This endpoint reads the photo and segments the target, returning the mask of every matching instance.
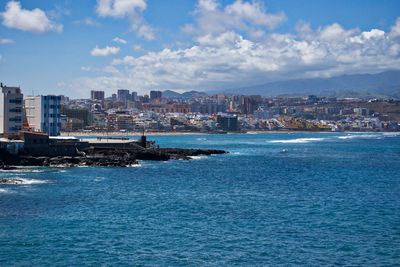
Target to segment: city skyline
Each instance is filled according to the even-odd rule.
[[[330,77],[343,74],[374,73],[400,68],[400,3],[396,1],[309,1],[215,1],[209,0],[185,1],[105,0],[80,2],[66,1],[3,1],[0,5],[0,80],[8,86],[20,86],[25,94],[65,94],[74,98],[87,97],[91,90],[104,90],[107,96],[122,88],[143,94],[153,90],[166,90],[185,91],[189,90],[208,91],[241,87],[298,78]]]

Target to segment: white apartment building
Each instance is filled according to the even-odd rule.
[[[0,82],[0,87],[1,91],[0,96],[0,134],[9,133],[18,133],[18,131],[22,130],[22,115],[23,95],[21,92],[20,87],[10,87],[4,86]]]
[[[26,97],[24,103],[27,122],[30,128],[36,131],[47,133],[50,136],[56,136],[60,135],[61,127],[61,96],[51,95],[43,95],[39,96],[30,96]]]

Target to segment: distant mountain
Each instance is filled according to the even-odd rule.
[[[345,75],[328,78],[302,79],[274,82],[259,85],[240,88],[224,91],[225,94],[237,94],[270,96],[287,95],[309,95],[347,97],[391,97],[400,98],[400,71],[394,70],[375,74],[365,74]]]
[[[195,97],[206,96],[207,94],[207,93],[195,91],[190,91],[182,93],[178,93],[174,91],[170,90],[167,90],[162,92],[162,97],[169,98],[182,98],[189,99]]]

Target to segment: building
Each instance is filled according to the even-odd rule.
[[[117,94],[117,100],[125,104],[126,104],[129,99],[130,101],[130,94],[129,90],[125,89],[118,89]]]
[[[83,128],[87,126],[91,123],[91,115],[88,109],[86,108],[69,108],[63,107],[61,113],[66,116],[71,120],[73,130],[78,130]],[[69,128],[68,125],[67,128]]]
[[[95,100],[104,101],[104,97],[105,95],[104,91],[98,91],[92,90],[91,93],[91,100]]]
[[[18,131],[22,130],[22,115],[23,95],[21,92],[20,87],[10,87],[4,86],[1,82],[0,86],[1,90],[0,97],[0,134],[9,133],[18,133]]]
[[[217,117],[217,121],[220,130],[229,131],[237,131],[238,129],[238,120],[237,116],[226,116],[218,115]]]
[[[132,101],[136,101],[138,97],[138,96],[137,92],[132,92],[131,95],[131,99]]]
[[[150,101],[155,100],[153,99],[161,98],[162,96],[162,92],[160,91],[150,91]]]
[[[46,133],[50,136],[56,136],[60,135],[61,127],[61,96],[51,95],[44,95],[39,96],[28,96],[24,101],[25,110],[27,122],[30,128],[36,131]]]

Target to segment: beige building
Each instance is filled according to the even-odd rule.
[[[22,130],[22,115],[23,95],[21,92],[20,87],[10,87],[4,86],[1,82],[0,87],[1,91],[0,96],[0,134],[9,133],[18,133],[18,131]]]

